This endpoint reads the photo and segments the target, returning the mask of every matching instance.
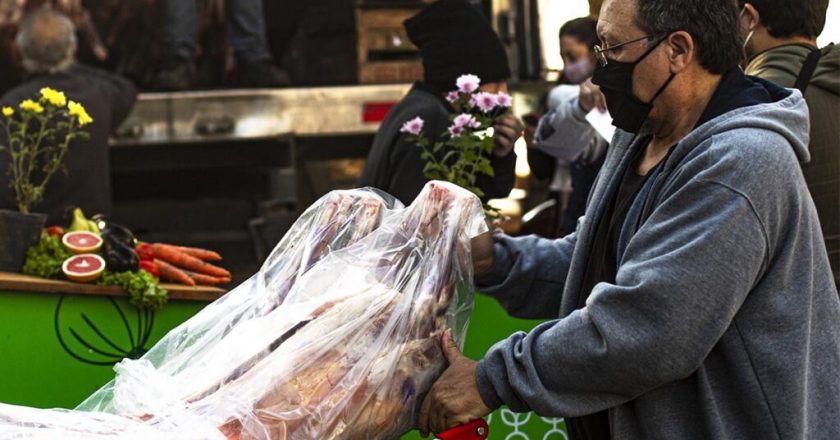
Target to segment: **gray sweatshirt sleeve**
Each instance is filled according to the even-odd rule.
[[[599,283],[594,289],[585,306],[562,319],[543,324],[527,334],[517,333],[492,347],[477,367],[477,385],[484,400],[491,408],[505,403],[514,411],[535,411],[541,415],[573,417],[592,413],[619,405],[661,385],[687,377],[696,370],[728,327],[740,306],[766,266],[768,236],[750,200],[741,193],[722,184],[696,179],[666,197],[630,242],[619,267],[616,284]]]
[[[561,239],[551,240],[533,236],[515,238],[499,234],[495,237],[494,254],[494,266],[488,275],[475,279],[479,291],[495,298],[512,316],[529,319],[545,319],[556,318],[559,311],[562,294],[576,242],[577,234],[573,233]]]
[[[541,118],[535,136],[535,143],[540,150],[556,158],[569,162],[573,162],[589,147],[594,143],[598,145],[602,142],[593,142],[593,137],[598,137],[597,133],[586,119],[586,113],[580,108],[577,94],[561,93],[553,100],[555,104],[548,113]]]

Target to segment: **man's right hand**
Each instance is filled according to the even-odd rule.
[[[602,113],[607,111],[606,100],[603,94],[598,86],[593,83],[590,78],[580,85],[579,100],[579,106],[585,113],[589,113],[594,108],[598,108]]]
[[[493,256],[494,241],[493,240],[494,231],[489,231],[474,237],[471,241],[472,255],[474,272],[474,276],[478,276],[486,274],[492,269],[494,261]]]

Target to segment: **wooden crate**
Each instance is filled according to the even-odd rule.
[[[423,74],[422,66],[417,48],[411,43],[403,26],[404,21],[418,12],[422,8],[372,8],[359,6],[356,11],[356,17],[358,36],[358,80],[362,84],[403,83],[421,79]]]

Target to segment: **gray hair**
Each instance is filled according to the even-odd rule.
[[[660,35],[681,30],[688,32],[694,40],[699,62],[705,69],[714,74],[720,74],[739,65],[743,55],[742,46],[743,42],[738,19],[739,12],[736,1],[732,0],[638,0],[638,25],[644,31],[652,35]]]
[[[73,23],[64,15],[48,7],[43,7],[25,18],[20,27],[15,40],[17,46],[21,54],[24,69],[29,73],[56,73],[67,69],[73,64],[75,51],[77,42]]]

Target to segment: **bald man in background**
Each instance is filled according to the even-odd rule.
[[[27,75],[25,82],[14,88],[0,98],[0,106],[17,107],[22,100],[36,98],[43,87],[50,87],[64,92],[68,99],[81,103],[94,120],[83,129],[91,135],[88,140],[77,139],[72,142],[64,160],[67,173],[56,173],[46,190],[43,201],[33,206],[33,211],[48,214],[48,225],[62,222],[68,207],[80,207],[88,214],[100,213],[109,215],[111,208],[111,190],[108,145],[109,136],[127,116],[136,99],[137,92],[132,83],[121,77],[78,63],[75,59],[77,45],[74,26],[67,17],[49,8],[42,8],[25,18],[16,37],[15,43],[22,57],[22,63]],[[0,172],[0,208],[16,209],[7,174]],[[9,165],[8,155],[0,155],[0,169],[7,170]]]

